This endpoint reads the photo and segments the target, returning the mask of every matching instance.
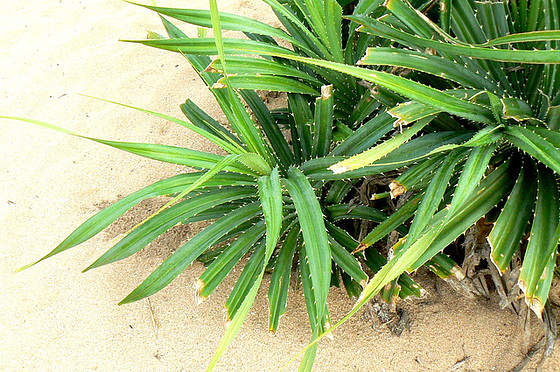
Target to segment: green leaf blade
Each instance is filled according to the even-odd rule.
[[[384,157],[408,141],[428,124],[430,120],[424,119],[419,121],[411,127],[400,134],[382,143],[371,149],[329,167],[335,174],[342,173],[367,166]]]
[[[315,109],[313,139],[314,137],[312,157],[321,157],[327,155],[330,151],[332,140],[334,102],[333,89],[333,85],[331,85],[321,87],[321,96],[316,100]]]
[[[298,239],[300,232],[299,226],[294,226],[287,235],[280,250],[276,264],[271,278],[268,295],[269,303],[269,332],[274,333],[278,330],[280,316],[285,313],[290,282],[290,278],[292,271],[292,264],[295,253],[298,248]]]
[[[301,227],[305,250],[309,259],[308,263],[310,272],[314,296],[316,301],[315,305],[318,319],[319,320],[323,319],[326,314],[326,302],[330,287],[331,267],[331,256],[327,232],[325,226],[322,212],[319,203],[311,185],[300,170],[292,167],[288,172],[288,178],[283,180],[294,202],[298,216],[299,223]]]
[[[527,303],[536,314],[541,317],[546,299],[536,297],[535,294],[544,280],[553,275],[552,271],[545,272],[551,261],[555,259],[558,246],[558,241],[560,237],[560,199],[558,191],[558,185],[555,175],[551,170],[542,166],[538,168],[538,187],[534,217],[530,235],[518,282],[520,287],[525,294],[525,299]]]
[[[531,166],[524,166],[510,195],[503,209],[495,223],[493,228],[488,237],[488,241],[491,247],[491,257],[493,262],[502,273],[507,269],[511,260],[521,241],[528,223],[533,213],[533,209],[537,192],[537,188],[536,175]]]
[[[541,135],[536,132],[534,127],[524,127],[511,125],[506,127],[506,139],[516,146],[552,169],[557,173],[560,173],[560,153],[555,145]]]
[[[265,267],[266,243],[261,240],[256,246],[254,251],[252,253],[248,263],[244,267],[242,272],[238,279],[225,304],[227,311],[227,319],[232,320],[247,297],[254,285],[259,282]]]
[[[282,191],[278,169],[275,167],[269,176],[263,176],[258,179],[258,191],[261,202],[266,225],[266,251],[265,262],[268,262],[275,248],[280,236],[283,218],[282,214],[283,210]]]

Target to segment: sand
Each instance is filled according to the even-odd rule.
[[[146,300],[124,306],[116,305],[179,245],[196,231],[196,225],[180,229],[129,259],[84,274],[80,271],[110,247],[111,240],[136,217],[130,215],[107,233],[16,275],[15,269],[44,255],[99,208],[153,182],[184,171],[183,167],[166,165],[28,124],[1,119],[0,233],[0,371],[199,371],[206,367],[225,329],[223,304],[235,281],[229,277],[209,300],[197,306],[192,285],[204,268],[198,263],[189,268],[166,289]],[[224,116],[182,56],[117,41],[144,38],[147,30],[164,32],[155,13],[117,0],[74,0],[42,1],[24,0],[4,3],[0,15],[0,113],[43,120],[83,134],[115,140],[143,141],[212,150],[210,144],[178,125],[117,106],[76,95],[82,93],[134,105],[181,117],[178,105],[189,97],[218,119]],[[530,345],[523,341],[517,318],[491,302],[462,298],[451,291],[443,281],[434,287],[434,277],[423,278],[430,295],[426,300],[403,302],[411,320],[411,328],[398,338],[360,313],[334,334],[334,340],[321,342],[315,371],[450,371],[504,371],[514,368]],[[309,337],[302,291],[294,287],[290,292],[288,310],[275,337],[267,333],[266,286],[261,291],[245,326],[217,367],[217,371],[276,371],[305,345]],[[220,0],[221,10],[258,17],[267,23],[278,24],[265,5],[256,0]],[[353,305],[341,289],[332,289],[329,302],[333,319],[340,319]],[[207,6],[206,2],[161,1],[159,5]],[[542,370],[560,370],[557,351]],[[297,364],[291,364],[286,370],[297,370]],[[192,36],[196,29],[183,27]]]

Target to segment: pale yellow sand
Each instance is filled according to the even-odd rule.
[[[83,274],[79,272],[110,247],[111,238],[121,231],[118,226],[78,247],[16,275],[15,269],[46,254],[76,227],[104,205],[153,182],[181,171],[181,167],[166,165],[27,124],[0,120],[0,159],[0,371],[199,371],[206,367],[224,331],[222,306],[234,282],[229,278],[207,302],[196,306],[192,285],[203,269],[200,264],[193,265],[166,289],[147,300],[121,307],[116,304],[170,254],[170,242],[177,245],[195,231],[195,227],[184,229],[127,260]],[[223,118],[204,87],[180,55],[119,42],[119,38],[144,38],[148,29],[164,32],[155,13],[115,0],[76,0],[42,1],[4,1],[0,13],[0,113],[44,120],[89,135],[116,140],[157,142],[206,150],[212,148],[208,143],[179,126],[126,109],[73,94],[84,93],[180,116],[179,104],[189,97],[217,118]],[[441,282],[431,302],[408,304],[413,325],[398,339],[381,326],[376,329],[360,314],[335,334],[334,340],[321,343],[316,365],[316,371],[449,371],[455,363],[469,357],[457,370],[469,371],[508,370],[520,362],[522,341],[515,317],[493,305],[457,297]],[[247,322],[217,369],[223,371],[277,370],[306,344],[309,334],[301,289],[291,291],[287,313],[276,336],[268,335],[266,287],[261,292]],[[267,22],[276,22],[264,4],[256,0],[220,0],[221,10],[256,16]],[[352,303],[340,289],[331,290],[331,315],[337,320],[351,309]],[[160,1],[160,5],[208,6],[205,1]],[[559,370],[558,353],[545,365],[547,370]],[[195,28],[184,28],[193,36]],[[297,370],[294,363],[287,370]]]

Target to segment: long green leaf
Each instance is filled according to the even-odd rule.
[[[142,40],[123,40],[121,41],[142,44],[148,46],[180,53],[188,55],[206,55],[213,56],[219,54],[216,45],[215,39],[211,38],[203,38],[191,39],[180,38],[178,39]],[[237,39],[223,38],[224,50],[224,55],[241,55],[245,54],[254,55],[263,55],[263,56],[280,54],[283,55],[295,55],[295,53],[285,48],[247,39]]]
[[[353,256],[337,241],[333,238],[329,236],[329,240],[331,244],[331,250],[332,258],[341,269],[349,275],[357,282],[363,287],[367,284],[368,278],[367,274],[363,270],[358,260]]]
[[[207,268],[197,281],[197,285],[198,295],[202,298],[207,298],[241,259],[245,253],[255,245],[259,241],[266,231],[266,227],[263,220],[248,229],[243,233],[225,249],[220,254]]]
[[[178,119],[168,115],[163,114],[153,111],[104,99],[88,96],[87,97],[109,103],[128,108],[147,114],[167,120],[174,123],[179,124],[187,128],[209,140],[231,154],[237,154],[244,153],[247,151],[238,144],[221,138],[221,137],[200,128],[186,121]]]
[[[553,275],[553,271],[545,271],[551,260],[555,260],[558,247],[559,236],[560,230],[559,226],[560,218],[560,203],[558,191],[558,185],[555,174],[549,169],[541,165],[538,169],[538,180],[536,204],[531,231],[518,282],[520,287],[525,294],[525,301],[538,316],[542,316],[546,298],[539,298],[535,296],[536,291],[538,290],[542,280]]]
[[[372,166],[368,166],[339,174],[335,174],[328,168],[344,160],[344,157],[328,157],[313,159],[306,162],[300,166],[301,170],[309,177],[314,180],[337,180],[358,178],[394,170],[404,166],[410,165],[424,158],[435,154],[439,151],[449,151],[444,146],[447,144],[456,144],[468,140],[473,137],[473,132],[460,132],[451,131],[447,132],[440,132],[425,134],[406,143],[385,157],[375,162]]]
[[[258,188],[262,209],[265,219],[267,235],[265,244],[260,244],[252,255],[250,262],[246,265],[231,294],[226,303],[228,311],[228,317],[233,320],[220,343],[220,344],[208,368],[209,371],[214,367],[218,360],[225,351],[237,333],[247,315],[249,310],[253,303],[264,274],[266,264],[271,256],[279,238],[282,224],[282,201],[281,186],[277,167],[267,176],[263,176],[258,179]]]
[[[22,118],[12,117],[1,117],[3,118],[24,121],[63,133],[89,140],[141,156],[152,159],[174,164],[179,164],[197,168],[208,169],[213,167],[225,157],[210,153],[178,147],[155,144],[113,141],[84,136],[60,127],[45,122]],[[225,169],[227,170],[251,175],[255,175],[254,171],[238,164],[232,164]]]
[[[225,308],[227,309],[227,319],[231,321],[245,300],[253,285],[260,282],[261,274],[266,266],[265,262],[266,246],[265,242],[261,240],[256,246],[242,272],[238,279],[225,304]]]
[[[218,347],[206,371],[212,371],[219,359],[225,352],[244,322],[255,299],[260,287],[260,282],[263,280],[261,275],[257,280],[255,280],[244,300],[240,306],[237,312],[229,324],[226,332],[222,338]]]
[[[207,114],[193,102],[188,98],[185,103],[180,105],[181,110],[190,121],[195,125],[209,132],[220,136],[226,140],[232,141],[242,146],[242,142],[227,129],[223,126],[216,120],[211,117]]]
[[[247,200],[238,200],[240,201],[226,203],[197,214],[196,215],[185,220],[185,224],[203,221],[215,220],[229,213],[243,205]]]
[[[223,159],[223,156],[217,155],[211,153],[178,147],[155,144],[138,143],[110,141],[81,136],[84,138],[116,148],[125,151],[148,158],[174,164],[185,165],[194,168],[205,169],[209,169],[213,167]],[[230,164],[225,170],[251,175],[256,175],[255,171],[240,164]]]
[[[409,50],[392,48],[372,47],[367,50],[366,55],[357,63],[361,65],[376,65],[395,66],[417,70],[421,71],[457,82],[464,86],[483,89],[487,89],[493,92],[503,92],[503,89],[494,83],[492,79],[458,63],[441,57]]]
[[[502,273],[506,270],[515,252],[519,246],[533,212],[537,190],[536,174],[531,165],[525,162],[526,166],[523,167],[512,191],[506,203],[494,225],[488,237],[488,241],[491,247],[491,258],[494,263]]]
[[[279,239],[283,218],[282,213],[283,209],[282,192],[278,169],[276,167],[269,176],[263,176],[258,179],[258,191],[261,202],[266,224],[266,249],[265,262],[268,262],[274,250]]]
[[[490,40],[483,44],[480,44],[480,46],[495,46],[507,44],[512,44],[526,42],[549,41],[556,40],[560,40],[560,30],[538,30],[540,31],[535,31],[520,33],[511,34],[506,36],[498,37]]]
[[[197,173],[183,174],[157,182],[138,191],[118,201],[91,217],[81,225],[52,251],[34,263],[27,265],[22,269],[29,267],[52,256],[62,252],[86,241],[104,229],[131,208],[143,200],[154,197],[179,193],[191,185],[199,179],[205,172],[195,172]],[[226,186],[245,185],[250,185],[255,183],[254,178],[246,176],[231,174],[219,174],[206,183],[206,187]]]
[[[417,133],[425,127],[432,120],[428,119],[422,119],[415,124],[410,128],[406,130],[402,133],[382,143],[371,149],[340,162],[328,168],[336,174],[345,172],[361,168],[371,164],[384,157],[391,152],[395,150],[413,137]]]
[[[376,115],[361,126],[341,143],[332,150],[331,154],[337,156],[350,156],[365,151],[371,147],[380,139],[388,133],[394,128],[393,124],[395,120],[392,116],[384,112],[383,112]]]
[[[285,32],[281,30],[254,19],[238,15],[222,12],[220,12],[220,22],[221,28],[227,30],[240,31],[269,36],[285,40],[301,48],[306,49],[305,45],[302,44]],[[159,7],[137,4],[135,4],[154,11],[160,14],[169,16],[178,20],[188,23],[203,27],[212,27],[211,14],[208,10],[191,9],[171,8]]]
[[[443,111],[426,104],[414,101],[408,101],[399,104],[391,108],[388,112],[392,117],[398,119],[394,122],[395,126],[405,126],[416,121],[432,116],[434,116],[441,113]]]
[[[222,75],[205,71],[211,62],[210,58],[204,55],[183,54],[195,70],[209,87],[236,133],[244,140],[244,144],[240,147],[242,151],[246,151],[244,145],[248,146],[250,150],[260,153],[263,159],[270,159],[270,154],[266,151],[266,147],[261,139],[255,126],[237,94],[230,89],[225,90],[221,89],[211,89]],[[178,39],[189,39],[186,35],[163,17],[161,17],[163,23],[170,37]],[[235,137],[231,138],[229,131],[225,131],[227,141],[232,141],[234,145],[240,145],[241,141]],[[210,123],[213,127],[212,132],[218,131],[223,132],[221,125],[213,125]],[[220,48],[223,52],[223,46],[220,41],[215,45],[217,50],[219,44]],[[260,162],[259,168],[263,169],[269,166]],[[221,34],[217,34],[217,39],[221,40]],[[223,137],[223,133],[217,133],[218,135]]]
[[[205,71],[211,62],[210,58],[204,55],[183,54],[208,86],[215,97],[234,130],[243,141],[246,146],[252,151],[260,154],[263,159],[271,160],[271,156],[258,132],[255,124],[245,109],[238,95],[230,89],[225,90],[221,89],[210,89],[220,78],[222,75]],[[186,35],[163,17],[161,17],[165,27],[170,37],[175,39],[184,40],[189,40]],[[224,59],[224,53],[221,33],[217,31],[215,45],[216,51],[221,50],[221,59]],[[216,30],[220,30],[219,25],[219,16],[214,16],[216,24]],[[269,166],[261,163],[259,167],[262,169]],[[236,146],[240,142],[234,138],[233,141]],[[230,140],[229,135],[226,139]],[[217,8],[215,12],[217,15]]]
[[[327,155],[330,150],[332,140],[333,122],[334,99],[333,94],[333,86],[331,85],[321,87],[321,96],[316,100],[315,107],[315,112],[313,130],[313,139],[314,137],[312,156],[315,157],[321,157]]]
[[[151,215],[135,226],[129,230],[126,234],[128,234],[136,229],[141,225],[147,222],[157,216],[164,211],[169,207],[177,202],[193,191],[202,186],[210,180],[217,174],[223,170],[229,165],[235,161],[244,156],[249,156],[257,154],[240,154],[238,155],[228,155],[218,162],[215,166],[205,173],[191,185],[182,191],[166,204]]]
[[[259,90],[275,91],[313,95],[314,96],[318,96],[319,92],[315,89],[304,83],[289,77],[269,75],[259,73],[255,74],[231,75],[220,79],[213,87],[215,89],[225,88],[229,86],[236,89]]]
[[[413,265],[408,269],[415,270],[426,262],[437,253],[443,249],[499,203],[511,190],[515,179],[519,171],[518,167],[506,162],[485,178],[475,190],[472,195],[454,215],[447,217],[448,211],[444,209],[435,215],[433,221],[425,231],[427,232],[412,246],[423,247],[426,249]]]
[[[330,235],[333,238],[349,252],[354,252],[358,257],[362,254],[358,252],[362,245],[352,237],[344,230],[330,223],[327,223],[327,227]],[[365,251],[365,256],[364,263],[375,273],[381,269],[381,267],[387,263],[386,257],[384,256],[375,249],[369,249]],[[407,274],[403,274],[398,278],[398,283],[401,288],[401,292],[400,293],[402,299],[410,295],[421,296],[419,285],[412,280]]]
[[[301,229],[297,225],[293,227],[285,238],[281,248],[271,277],[268,295],[269,303],[269,332],[274,333],[278,330],[280,316],[285,313],[292,269],[292,264],[295,253],[298,247],[298,237]]]
[[[440,23],[441,27],[445,32],[449,33],[450,29],[451,19],[451,14],[452,0],[440,0]]]
[[[544,137],[536,133],[535,128],[510,125],[506,127],[506,139],[516,146],[552,169],[557,173],[560,173],[560,153],[557,147]]]
[[[472,194],[484,176],[487,170],[492,156],[497,147],[497,143],[473,148],[467,158],[467,162],[461,171],[461,175],[458,183],[455,189],[453,197],[449,207],[449,212],[448,217],[453,216],[456,212]]]
[[[276,120],[276,119],[269,109],[256,92],[248,90],[241,90],[240,94],[248,105],[255,116],[263,131],[268,139],[273,150],[273,154],[277,159],[282,171],[285,172],[291,164],[294,164],[294,155]]]
[[[362,16],[352,16],[351,20],[362,25],[359,30],[373,33],[384,37],[388,37],[396,41],[405,45],[412,44],[424,48],[430,48],[439,52],[450,53],[466,57],[514,63],[545,64],[556,64],[560,63],[560,51],[554,50],[518,50],[487,48],[471,45],[467,46],[463,45],[456,45],[428,39],[407,33],[385,25],[381,22]]]
[[[301,279],[310,326],[312,330],[311,340],[316,340],[319,334],[323,333],[325,330],[324,318],[320,318],[317,311],[317,301],[315,295],[312,278],[313,279],[309,263],[310,261],[309,257],[306,253],[305,247],[301,246],[299,254],[300,258],[299,265],[301,273]],[[306,371],[310,371],[313,365],[317,350],[317,344],[307,349],[299,366],[298,372]]]
[[[294,141],[297,139],[300,145],[301,153],[303,160],[307,160],[311,158],[312,150],[312,144],[311,125],[313,120],[313,116],[307,100],[302,95],[296,94],[288,94],[288,98],[289,108],[293,116],[296,136],[292,136]]]
[[[255,42],[258,46],[248,42],[252,40],[224,40],[224,54],[259,54],[279,57],[329,69],[372,82],[410,98],[462,117],[484,123],[492,123],[492,115],[490,110],[482,106],[471,103],[467,101],[455,98],[441,91],[402,77],[379,71],[372,72],[368,69],[332,62],[298,56],[289,50],[278,47],[272,48],[262,48],[259,43]],[[146,45],[186,53],[205,54],[216,55],[218,50],[211,47],[212,43],[203,39],[174,39],[172,40],[158,40],[136,41]]]
[[[408,234],[406,238],[406,242],[403,249],[407,250],[413,243],[417,241],[421,234],[431,221],[440,204],[449,182],[453,174],[455,166],[460,159],[464,157],[465,153],[462,149],[458,149],[451,152],[444,160],[432,178],[419,206]]]
[[[321,85],[320,81],[312,75],[291,65],[274,60],[259,58],[255,58],[244,56],[227,56],[226,59],[229,73],[236,74],[253,74],[257,72],[261,74],[293,77],[308,81],[316,85]],[[214,60],[207,69],[207,71],[216,72],[222,72],[223,70],[222,63],[218,60]]]
[[[230,109],[233,115],[229,116],[230,122],[234,129],[251,152],[258,154],[269,164],[266,165],[272,165],[273,159],[262,137],[260,132],[239,98],[236,91],[230,85],[228,78],[228,73],[226,67],[225,54],[225,44],[222,35],[221,21],[216,0],[210,0],[210,12],[212,27],[214,31],[214,39],[219,58],[221,62],[224,71],[229,98],[226,102],[222,102],[222,108],[226,107]]]
[[[327,207],[325,213],[330,221],[334,222],[339,221],[345,219],[355,219],[371,221],[376,222],[383,222],[388,217],[385,213],[375,208],[369,206],[363,205],[335,204]]]
[[[331,256],[327,233],[325,226],[321,209],[319,203],[311,185],[302,172],[298,169],[292,167],[288,172],[288,178],[282,179],[290,195],[293,199],[302,231],[303,240],[305,245],[305,250],[309,259],[308,263],[312,282],[317,316],[319,321],[325,317],[326,313],[326,302],[330,286],[331,268]]]

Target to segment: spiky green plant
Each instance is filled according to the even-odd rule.
[[[367,35],[355,35],[342,18],[343,8],[335,1],[326,1],[324,7],[315,1],[278,2],[267,0],[291,34],[247,18],[218,13],[216,1],[210,1],[212,11],[185,10],[149,7],[160,14],[168,36],[153,34],[141,43],[182,52],[211,90],[231,125],[231,130],[220,124],[189,100],[180,107],[189,121],[177,119],[148,110],[127,106],[184,126],[211,141],[227,154],[221,155],[164,145],[120,142],[87,137],[41,121],[3,116],[9,119],[22,120],[163,162],[185,165],[197,170],[157,182],[122,199],[87,220],[52,251],[30,266],[80,244],[97,234],[142,200],[171,195],[171,200],[153,215],[132,229],[117,243],[84,270],[89,270],[130,257],[178,223],[209,221],[213,222],[177,250],[120,303],[137,301],[158,292],[172,281],[197,258],[209,266],[198,280],[199,294],[203,299],[212,293],[243,256],[249,254],[250,258],[226,303],[230,325],[209,367],[213,368],[241,326],[253,302],[267,268],[273,270],[269,292],[270,316],[269,331],[276,332],[281,314],[285,311],[290,278],[295,265],[300,272],[313,338],[325,333],[330,321],[326,303],[330,285],[342,282],[350,295],[358,296],[368,280],[359,259],[375,273],[388,261],[375,250],[351,255],[360,243],[338,225],[341,220],[357,219],[384,222],[388,214],[367,205],[353,205],[354,185],[366,175],[381,172],[394,167],[368,167],[342,176],[334,174],[326,168],[342,159],[367,149],[388,133],[394,131],[393,120],[367,88],[358,84],[359,79],[321,67],[311,67],[282,58],[225,58],[230,53],[247,52],[264,56],[285,53],[303,58],[313,57],[322,60],[353,63],[364,55],[366,42],[362,42],[362,52],[356,52],[355,41],[372,39]],[[255,91],[258,87],[289,92],[287,109],[271,112]],[[215,38],[190,39],[167,19],[165,15],[216,30]],[[420,294],[420,287],[405,274],[383,293],[386,299]],[[245,32],[251,39],[223,39],[220,32],[222,27]],[[310,348],[303,361],[302,369],[311,369],[316,348]],[[368,2],[361,2],[354,8],[354,14],[371,11]],[[388,232],[395,229],[405,234],[408,228],[393,219]],[[282,38],[292,44],[293,50],[278,46],[272,37]],[[404,154],[396,152],[393,161],[400,162],[413,149],[404,147]],[[432,147],[442,141],[454,143],[452,139],[438,137],[425,144]],[[291,141],[284,138],[283,129],[291,133]],[[216,55],[220,58],[212,62],[208,55]]]
[[[287,32],[247,18],[218,13],[216,0],[210,0],[211,12],[149,7],[161,14],[215,30],[215,38],[190,39],[162,16],[169,37],[154,35],[138,43],[183,53],[211,89],[233,129],[229,131],[188,100],[182,108],[190,122],[165,117],[208,138],[228,154],[221,156],[174,147],[93,140],[151,158],[185,165],[202,170],[158,182],[127,197],[88,220],[44,259],[93,237],[140,200],[161,195],[174,195],[173,200],[93,263],[89,269],[130,256],[177,223],[217,219],[171,256],[121,303],[138,300],[161,290],[198,257],[210,264],[200,280],[200,296],[208,296],[243,255],[251,251],[251,257],[226,304],[232,322],[209,368],[213,367],[241,325],[255,297],[267,266],[273,269],[270,290],[270,330],[275,331],[284,308],[293,261],[299,266],[314,340],[303,359],[302,370],[311,370],[318,340],[347,319],[375,294],[385,289],[386,296],[418,294],[419,288],[404,272],[425,264],[447,276],[455,264],[439,252],[477,221],[493,210],[499,215],[490,236],[495,264],[505,269],[527,230],[532,234],[526,249],[522,280],[528,303],[539,313],[550,285],[559,236],[557,175],[560,165],[557,147],[560,142],[555,126],[559,106],[556,40],[560,39],[558,28],[558,6],[548,0],[476,3],[469,0],[441,1],[440,28],[417,9],[428,10],[432,2],[409,3],[399,0],[370,0],[349,3],[352,15],[343,19],[343,9],[335,0],[262,0],[274,9]],[[393,182],[393,196],[411,189],[417,194],[390,216],[368,206],[351,207],[352,188],[359,178],[402,169],[410,167]],[[329,288],[340,272],[350,294],[362,293],[355,310],[330,330],[326,300]],[[357,254],[377,274],[362,291],[358,284],[368,280],[352,251],[370,246],[396,228],[405,237],[393,247],[395,257],[389,262],[372,248]],[[381,223],[360,243],[335,223],[341,219],[366,218]],[[253,90],[262,89],[289,92],[287,109],[271,113]],[[225,39],[220,34],[221,28],[245,32],[249,39]],[[376,70],[351,65],[356,63],[378,65]],[[274,38],[286,41],[291,47],[280,47]],[[291,143],[283,135],[282,128],[291,133]],[[254,120],[242,104],[246,102],[254,116]],[[235,238],[225,249],[220,243]],[[524,14],[534,15],[530,22],[525,22]],[[541,5],[547,16],[538,18]],[[361,81],[375,84],[371,91]],[[414,217],[409,229],[402,224]],[[397,279],[399,286],[385,287]],[[382,47],[366,49],[373,43]],[[361,23],[359,34],[353,28]]]
[[[538,193],[519,193],[518,186],[506,185],[503,189],[504,195],[496,201],[486,198],[469,220],[456,220],[457,231],[442,240],[443,226],[450,226],[453,215],[459,214],[481,179],[506,166],[516,176],[552,183],[550,187],[556,189],[555,176],[541,178],[550,170],[557,171],[555,137],[560,99],[557,93],[560,83],[558,77],[558,4],[549,1],[476,3],[469,0],[441,1],[438,15],[441,27],[435,24],[422,11],[429,12],[433,2],[417,2],[418,10],[405,0],[387,0],[382,5],[388,12],[377,9],[382,1],[360,1],[355,8],[368,7],[368,13],[376,12],[380,17],[367,17],[357,12],[346,18],[355,24],[361,24],[359,35],[368,34],[370,38],[360,40],[383,45],[380,38],[400,48],[372,47],[358,63],[364,65],[390,66],[390,70],[378,66],[377,71],[344,65],[334,58],[322,58],[278,50],[257,51],[256,47],[233,46],[225,54],[256,53],[273,57],[277,66],[280,58],[304,63],[314,68],[331,69],[378,85],[373,98],[386,105],[399,126],[413,125],[401,134],[385,141],[371,149],[329,167],[334,173],[353,177],[351,172],[360,169],[368,175],[418,162],[392,184],[394,197],[407,190],[417,190],[422,201],[414,200],[415,207],[407,208],[374,230],[362,243],[362,248],[384,237],[392,220],[405,221],[415,215],[410,232],[398,253],[416,257],[410,247],[419,245],[416,262],[407,263],[410,268],[417,268],[446,246],[475,222],[500,205],[505,195],[522,196],[520,200],[511,197],[489,237],[494,262],[503,273],[522,242]],[[552,277],[553,247],[542,248],[542,242],[550,240],[555,247],[557,220],[544,218],[550,225],[545,230],[551,234],[540,243],[530,238],[520,280],[528,303],[540,317]],[[190,47],[172,40],[166,44],[150,45],[185,52]],[[453,144],[426,146],[431,138],[452,139]],[[389,154],[395,156],[394,150],[401,150],[398,163],[385,158]],[[508,215],[523,216],[511,235],[513,219]],[[547,208],[556,208],[556,194],[552,193]],[[288,2],[306,14],[303,2]],[[437,223],[431,219],[437,213],[447,216]],[[405,69],[406,77],[394,74],[395,68]],[[402,154],[404,144],[416,153]],[[245,87],[244,76],[238,76],[238,86]],[[391,96],[378,88],[392,90],[398,96]],[[420,240],[429,231],[434,237]],[[535,249],[543,249],[546,255],[534,253]],[[323,166],[333,159],[321,159]],[[361,43],[352,45],[359,52]],[[538,17],[542,11],[547,17]],[[443,206],[449,204],[449,213]],[[402,265],[406,260],[398,259]]]
[[[372,137],[382,142],[371,149],[341,161],[337,157],[312,159],[300,165],[302,170],[314,166],[324,179],[330,179],[324,168],[349,178],[397,169],[415,163],[393,182],[393,197],[407,190],[415,190],[417,197],[371,232],[361,243],[361,249],[380,239],[396,225],[413,217],[408,234],[394,246],[394,258],[380,270],[365,288],[357,305],[337,326],[358,310],[364,303],[407,270],[414,270],[434,258],[441,257],[440,252],[476,222],[485,217],[495,224],[488,238],[492,248],[492,261],[502,271],[506,270],[514,254],[522,247],[523,262],[519,282],[528,305],[541,317],[553,276],[560,233],[557,173],[560,169],[557,124],[560,98],[558,94],[560,53],[557,49],[560,37],[558,4],[547,0],[475,3],[469,0],[441,1],[439,15],[440,28],[419,10],[402,0],[387,0],[383,5],[388,12],[376,10],[382,1],[359,1],[356,9],[367,5],[368,14],[375,10],[378,16],[372,18],[356,12],[350,18],[349,34],[353,36],[353,24],[361,24],[358,44],[347,42],[345,56],[361,56],[360,47],[375,40],[377,45],[383,45],[379,38],[388,40],[382,47],[370,48],[359,64],[391,67],[374,70],[351,66],[353,58],[341,58],[335,47],[333,55],[302,52],[296,44],[294,50],[278,50],[271,40],[261,40],[259,45],[225,43],[208,54],[218,54],[223,58],[214,67],[226,73],[224,55],[248,53],[268,56],[273,69],[288,64],[282,60],[297,61],[296,68],[309,73],[299,62],[311,67],[313,77],[322,76],[329,69],[375,84],[377,88],[372,95],[381,104],[374,108],[380,121],[386,113],[381,106],[385,104],[403,132],[389,139],[387,131],[375,138],[383,123],[368,128]],[[268,86],[274,86],[274,75],[266,77],[234,76],[230,80],[226,74],[218,86],[227,87],[255,88],[254,81],[269,81]],[[201,50],[176,40],[144,44],[185,53]],[[287,3],[306,17],[314,32],[322,32],[307,8],[312,2],[295,1]],[[301,93],[295,86],[308,78],[293,76],[275,89]],[[307,351],[313,353],[317,340],[332,331],[315,326],[314,339]],[[336,92],[344,92],[347,79],[337,86]],[[422,10],[429,11],[430,3],[415,5]],[[310,369],[310,359],[304,358],[303,369]],[[344,107],[344,98],[337,98],[337,107]],[[406,77],[395,73],[405,68]],[[246,59],[240,58],[236,61],[240,67]],[[348,53],[348,44],[357,54]],[[344,115],[339,115],[340,124],[344,124]],[[350,123],[349,130],[357,129]],[[386,48],[395,45],[400,49]]]

